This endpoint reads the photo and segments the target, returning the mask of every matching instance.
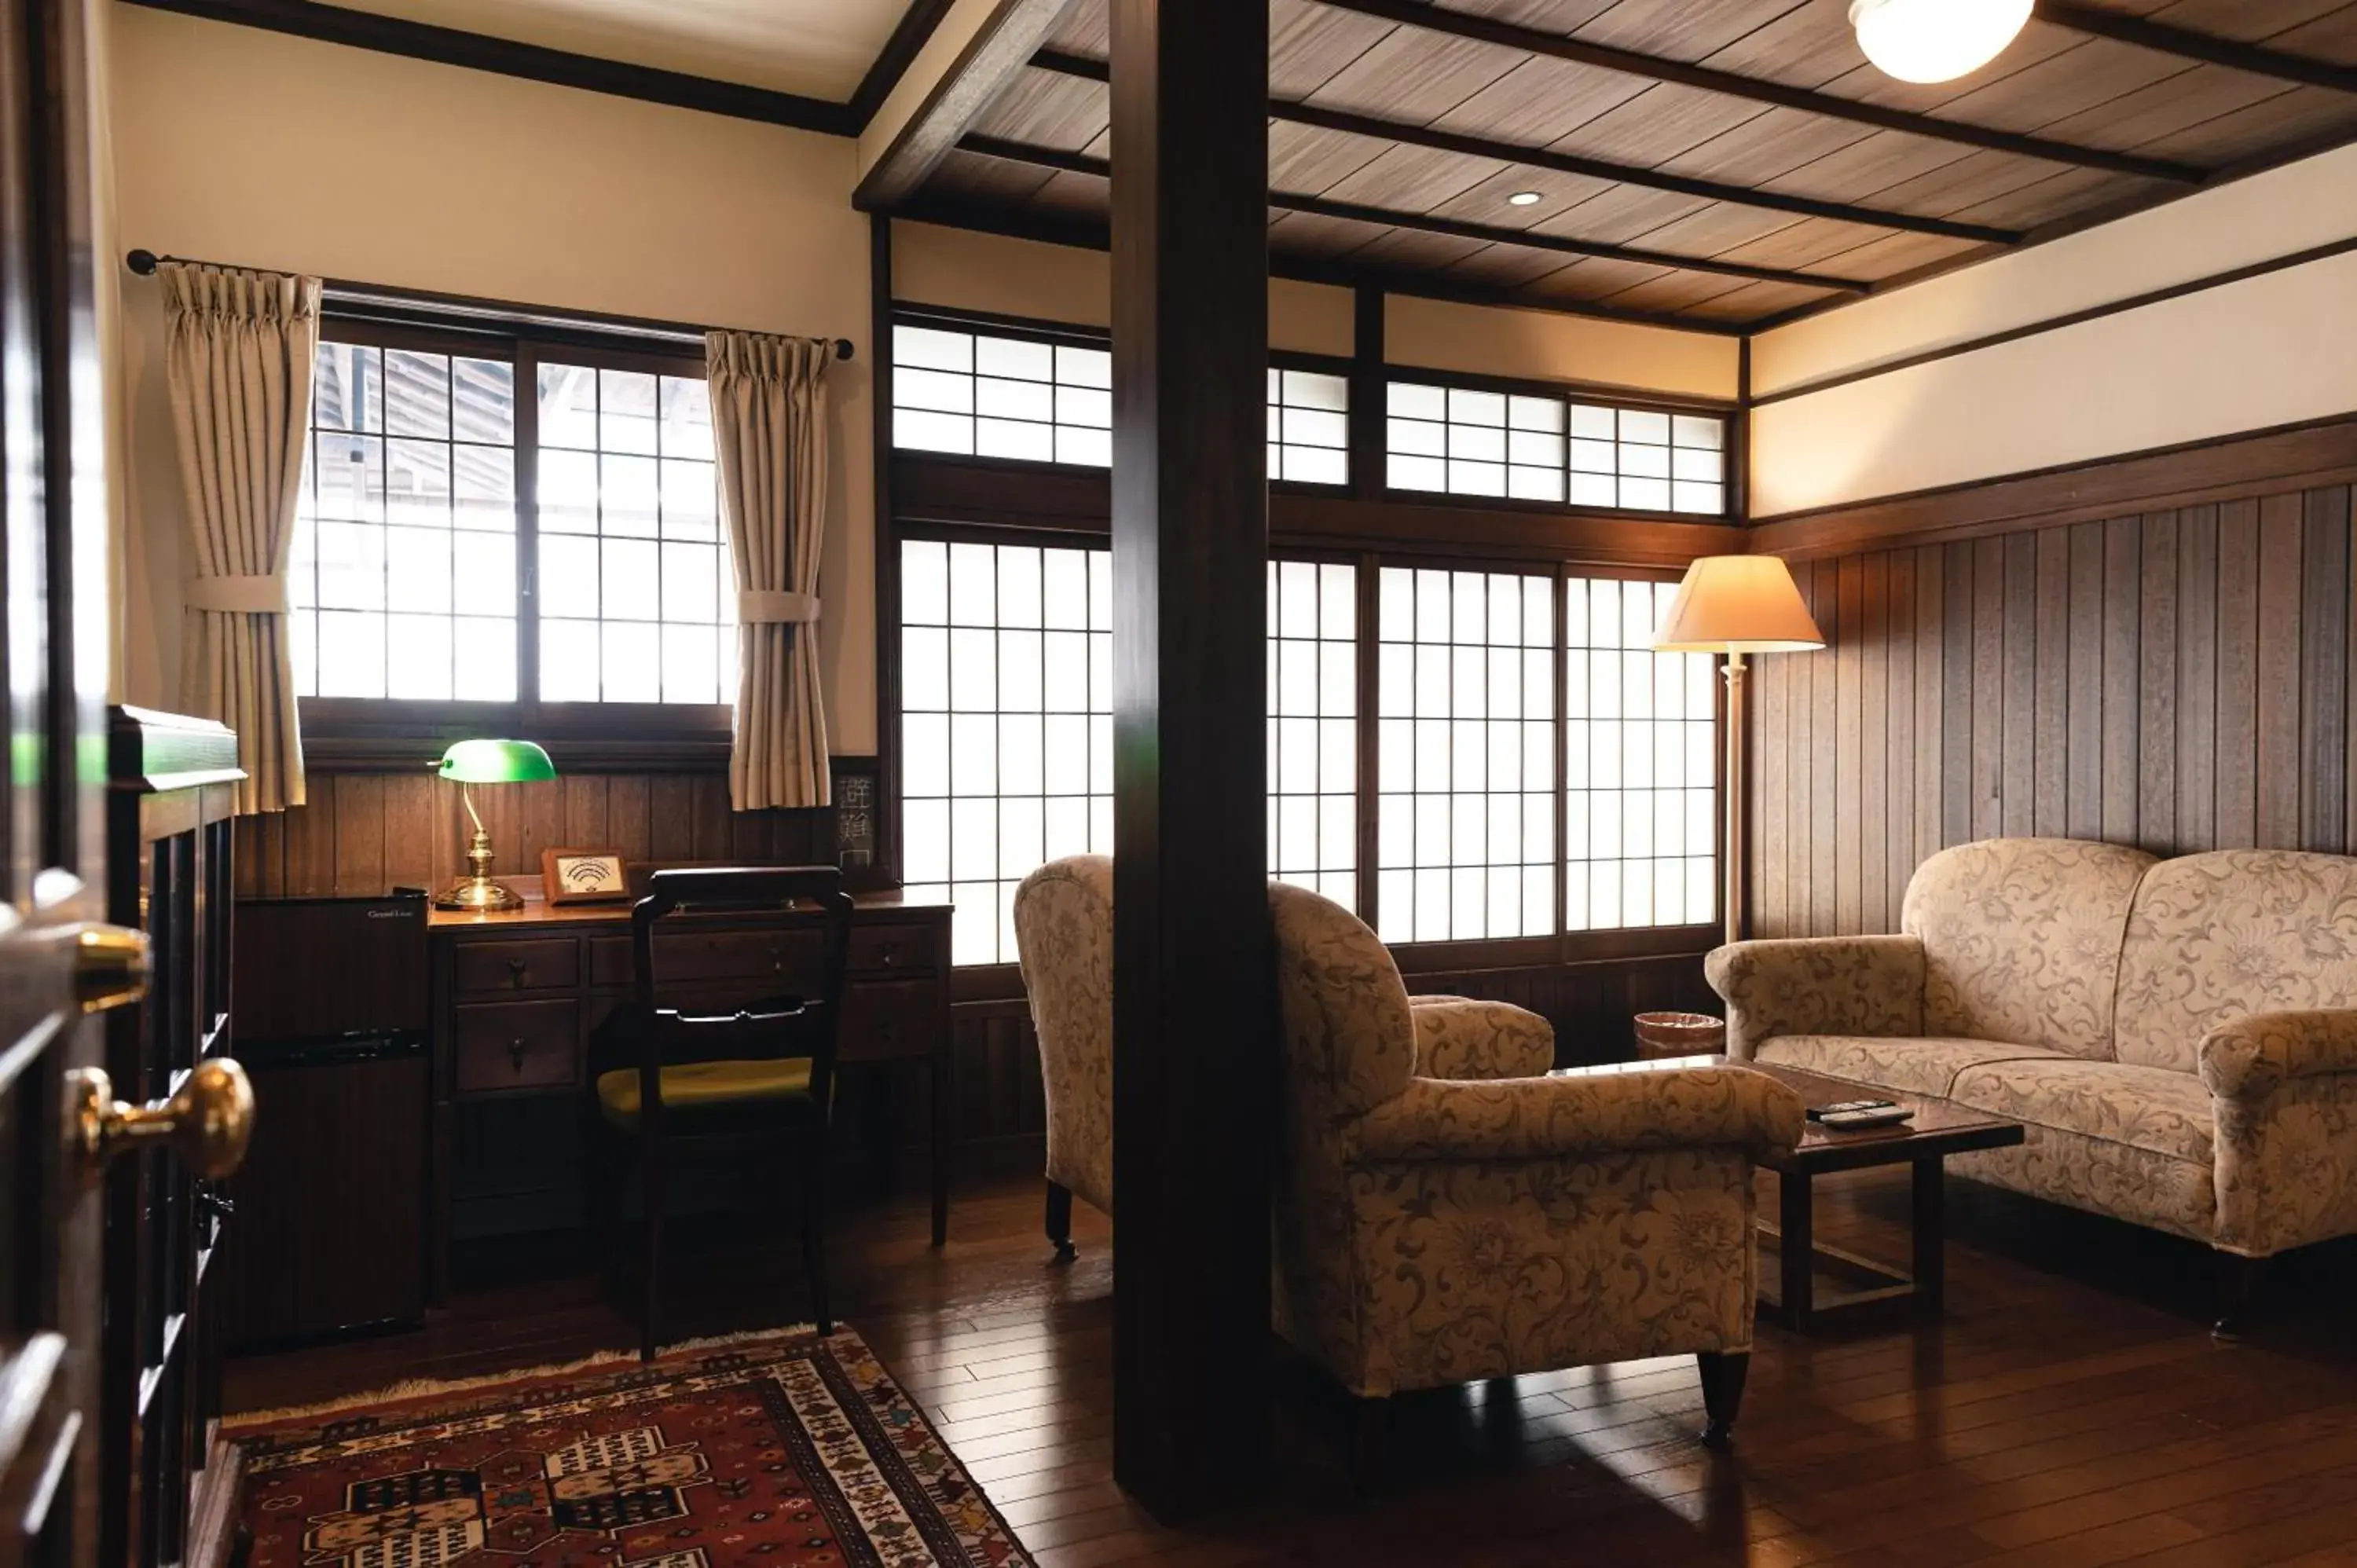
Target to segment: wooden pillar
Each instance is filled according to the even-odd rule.
[[[1195,1518],[1254,1496],[1268,1470],[1269,1205],[1276,1036],[1265,858],[1265,474],[1267,12],[1260,0],[1114,0],[1112,8],[1114,753],[1115,1478],[1163,1520]]]

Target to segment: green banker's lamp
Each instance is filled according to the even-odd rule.
[[[525,900],[490,875],[494,856],[490,837],[473,806],[468,787],[478,784],[509,783],[552,779],[557,775],[546,750],[533,742],[501,739],[477,739],[457,742],[448,747],[436,768],[439,777],[457,782],[474,830],[466,858],[471,873],[434,899],[436,907],[479,912],[520,908]]]

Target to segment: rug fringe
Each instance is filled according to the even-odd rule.
[[[223,1415],[220,1434],[232,1440],[265,1426],[497,1387],[637,1361],[635,1349],[606,1349],[571,1360],[458,1379],[411,1378],[371,1391],[312,1403]],[[693,1338],[658,1347],[657,1361],[680,1354],[771,1339],[794,1339],[816,1336],[815,1325],[804,1324],[780,1328],[752,1330]],[[848,1332],[839,1326],[837,1335]]]

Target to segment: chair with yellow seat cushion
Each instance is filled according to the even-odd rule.
[[[671,1155],[681,1148],[726,1154],[739,1169],[766,1155],[782,1154],[800,1167],[802,1246],[815,1322],[823,1333],[832,1331],[823,1269],[823,1181],[836,1046],[853,905],[834,868],[681,869],[657,873],[632,913],[635,999],[601,1024],[591,1041],[590,1062],[595,1090],[593,1204],[610,1226],[619,1184],[634,1169],[640,1179],[643,1214],[641,1354],[651,1360],[660,1341],[665,1207]],[[694,1015],[663,1005],[665,953],[684,951],[671,938],[743,933],[749,929],[773,937],[779,969],[727,1011]]]

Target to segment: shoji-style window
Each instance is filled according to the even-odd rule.
[[[317,348],[307,457],[289,565],[291,650],[298,694],[315,697],[512,701],[517,697],[518,578],[514,366],[498,360],[331,341]]]
[[[961,964],[1013,962],[1012,898],[1022,877],[1049,858],[1112,849],[1112,774],[1110,556],[1104,550],[910,540],[900,547],[902,871],[911,897],[953,898],[952,961]]]
[[[1612,508],[1717,515],[1726,510],[1726,418],[1716,413],[1684,413],[1610,405],[1536,392],[1512,392],[1394,380],[1388,386],[1386,418],[1386,482],[1390,489]]]
[[[1347,564],[1286,561],[1270,563],[1268,594],[1269,653],[1268,833],[1271,875],[1352,908],[1357,905],[1357,635],[1358,568]]]
[[[708,391],[702,378],[605,369],[547,359],[538,363],[537,525],[540,698],[544,702],[719,703],[733,701],[737,688],[734,583],[719,519]]]
[[[1111,463],[1111,366],[1106,349],[905,323],[893,328],[893,444],[900,449],[1104,467]]]
[[[1418,942],[1549,934],[1556,929],[1556,630],[1554,575],[1384,566],[1379,579],[1377,926],[1387,942]]]
[[[1674,592],[1674,584],[1575,578],[1568,584],[1566,609],[1566,925],[1570,929],[1695,925],[1715,921],[1717,914],[1717,682],[1709,655],[1652,653],[1652,637]]]
[[[1348,430],[1349,381],[1342,375],[1321,371],[1272,367],[1268,371],[1268,424],[1267,474],[1269,478],[1339,486],[1348,483]]]

